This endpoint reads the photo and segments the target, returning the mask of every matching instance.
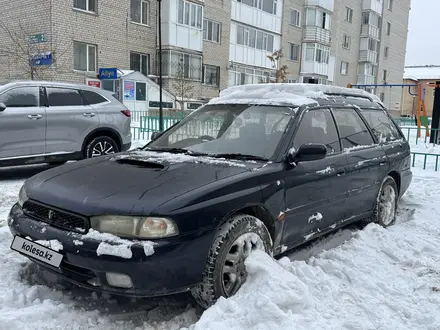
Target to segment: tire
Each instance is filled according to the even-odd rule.
[[[192,294],[198,304],[205,308],[207,308],[214,304],[220,296],[227,298],[234,295],[245,281],[247,276],[244,261],[250,253],[248,242],[252,244],[251,250],[261,249],[272,256],[273,243],[269,231],[262,221],[252,216],[241,214],[232,217],[222,225],[214,241],[210,250],[203,274],[202,281],[192,290]],[[227,270],[235,270],[231,273]]]
[[[382,183],[379,193],[376,200],[371,221],[380,225],[386,228],[394,224],[396,220],[396,213],[398,201],[398,192],[397,185],[395,181],[391,176],[387,176]]]
[[[107,136],[100,136],[95,138],[94,138],[86,145],[84,154],[84,158],[92,158],[110,154],[117,153],[119,152],[119,147],[117,143],[111,138]]]

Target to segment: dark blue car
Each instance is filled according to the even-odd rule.
[[[221,296],[227,297],[236,293],[247,276],[244,261],[252,250],[261,249],[274,256],[356,221],[375,222],[385,227],[394,224],[398,200],[404,194],[411,182],[410,147],[401,132],[376,96],[355,90],[317,85],[283,84],[232,87],[164,132],[153,134],[153,141],[141,149],[67,164],[41,173],[27,180],[20,192],[19,199],[10,212],[8,223],[14,238],[11,247],[45,268],[82,287],[121,295],[147,297],[190,291],[202,306],[208,307]]]

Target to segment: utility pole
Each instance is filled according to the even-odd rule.
[[[163,124],[163,118],[162,91],[163,87],[162,80],[162,38],[161,17],[161,4],[162,0],[157,0],[158,8],[158,32],[159,54],[159,59],[158,63],[159,67],[159,90],[160,94],[159,99],[160,104],[159,107],[159,129],[162,133],[164,129]]]

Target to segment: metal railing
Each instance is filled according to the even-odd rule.
[[[439,162],[440,154],[434,154],[415,152],[411,152],[412,158],[412,167],[416,167],[416,158],[420,155],[419,159],[422,158],[423,165],[423,169],[426,170],[428,165],[430,167],[432,166],[436,172],[437,171],[439,170]],[[431,163],[430,160],[434,160]]]

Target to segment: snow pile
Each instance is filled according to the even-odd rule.
[[[109,255],[119,257],[126,259],[132,259],[132,254],[131,247],[134,245],[139,245],[143,247],[146,256],[150,256],[154,254],[154,247],[155,243],[151,241],[140,241],[123,239],[119,237],[112,234],[106,233],[102,233],[96,230],[90,229],[88,233],[84,235],[82,235],[82,239],[91,239],[101,241],[97,249],[97,255]],[[80,245],[78,244],[82,241],[77,241],[76,245]]]
[[[64,249],[62,243],[57,240],[48,240],[50,241],[44,240],[38,240],[34,242],[36,243],[51,249],[54,251],[58,252]],[[29,236],[28,239],[30,239]]]
[[[165,152],[156,152],[144,150],[136,150],[138,151],[133,151],[126,154],[116,156],[112,158],[112,160],[127,159],[141,160],[146,162],[165,163],[173,164],[184,163],[198,163],[223,166],[246,167],[246,165],[242,162],[238,162],[227,160],[223,158],[217,158],[205,156],[194,156],[183,154],[177,154]]]
[[[210,100],[209,104],[243,103],[248,104],[256,103],[261,104],[276,105],[293,104],[298,106],[305,104],[318,104],[313,98],[327,98],[326,94],[347,94],[355,96],[371,98],[374,102],[380,102],[380,99],[375,95],[359,89],[352,89],[334,86],[317,84],[250,84],[230,87],[222,91],[219,97]]]

